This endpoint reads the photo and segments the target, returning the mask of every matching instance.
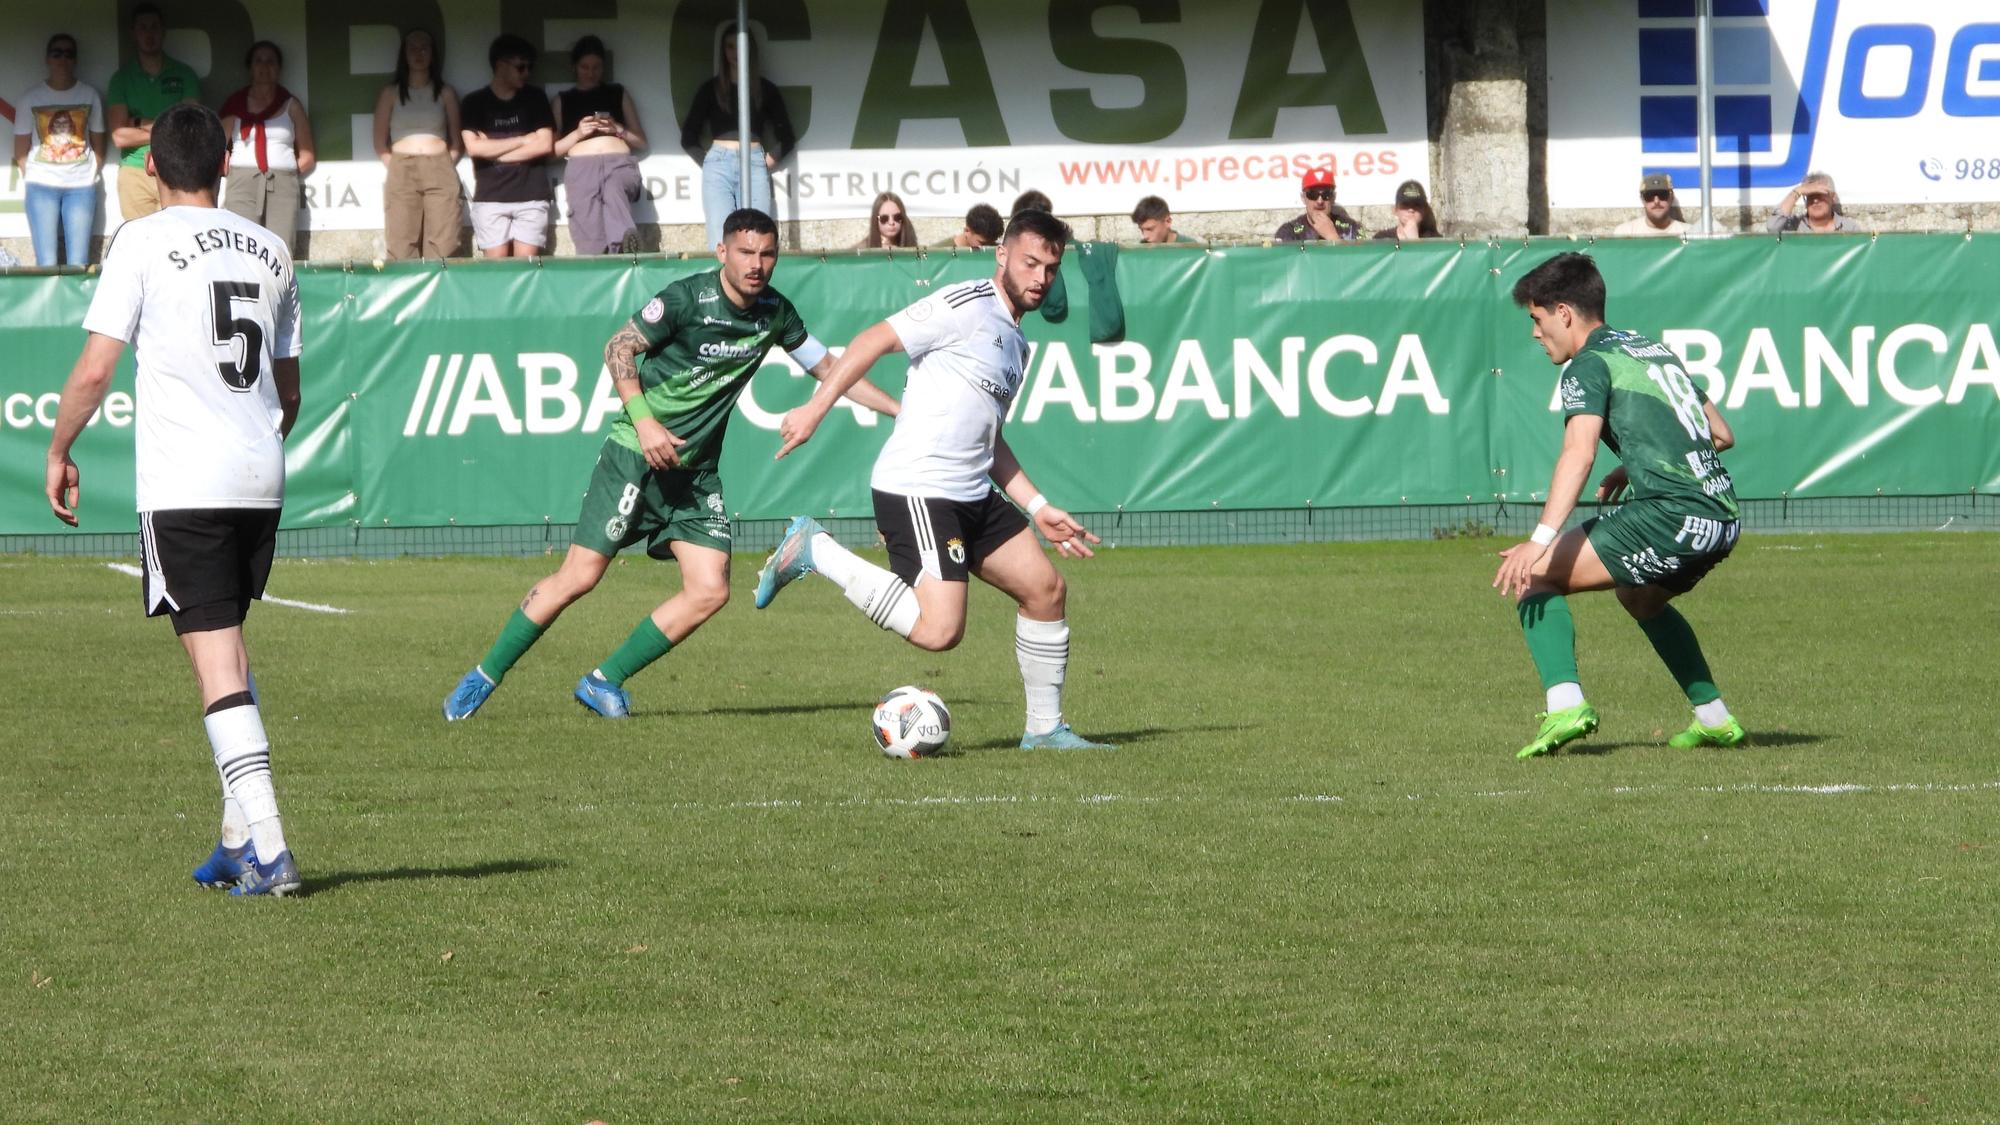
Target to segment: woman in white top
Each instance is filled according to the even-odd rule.
[[[442,65],[431,32],[413,28],[403,36],[393,82],[382,88],[374,113],[374,148],[388,171],[384,194],[386,256],[392,260],[451,257],[458,254],[463,238],[462,185],[455,168],[462,155],[459,101],[455,90],[441,79]]]
[[[58,265],[58,234],[65,265],[86,265],[100,193],[98,183],[106,140],[104,115],[98,91],[76,80],[78,45],[71,35],[59,33],[50,38],[46,47],[47,80],[23,94],[16,104],[13,159],[25,183],[25,206],[37,265]]]
[[[251,83],[225,100],[220,114],[231,143],[225,208],[265,227],[283,240],[289,252],[295,249],[298,215],[302,201],[301,182],[316,164],[310,124],[301,101],[281,84],[282,52],[274,42],[258,40],[245,55]]]

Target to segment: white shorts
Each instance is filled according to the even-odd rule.
[[[492,249],[514,241],[541,248],[547,245],[550,209],[549,201],[509,202],[484,202],[474,200],[470,208],[476,246],[481,250]]]

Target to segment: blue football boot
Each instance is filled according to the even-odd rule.
[[[1057,749],[1066,750],[1089,749],[1111,749],[1113,744],[1091,741],[1075,733],[1068,723],[1064,722],[1048,732],[1041,734],[1024,734],[1019,749]]]
[[[302,880],[291,853],[287,848],[269,866],[253,862],[237,884],[229,890],[231,895],[281,897],[301,889]]]
[[[254,849],[247,840],[243,845],[231,849],[219,842],[209,857],[191,872],[193,880],[204,887],[220,889],[235,886],[254,863]]]
[[[471,717],[495,690],[497,684],[476,666],[463,677],[449,697],[443,703],[443,716],[448,721],[456,721]]]
[[[797,516],[792,519],[783,538],[760,571],[755,597],[755,607],[759,609],[767,607],[783,587],[815,570],[811,552],[811,537],[825,530],[816,520],[807,516]]]
[[[629,696],[620,686],[612,684],[594,671],[580,679],[574,693],[575,700],[604,718],[619,719],[628,717],[630,706]]]

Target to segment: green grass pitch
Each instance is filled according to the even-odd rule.
[[[753,611],[754,558],[738,558],[734,602],[690,642],[632,681],[635,717],[612,725],[574,705],[568,691],[678,579],[674,567],[633,559],[563,618],[473,721],[446,726],[438,703],[553,559],[279,563],[271,594],[349,609],[341,617],[263,604],[248,626],[283,808],[307,893],[289,901],[233,901],[187,880],[214,840],[218,790],[188,670],[167,624],[139,617],[136,580],[95,561],[0,557],[0,1076],[8,1120],[922,1121],[1989,1120],[2000,1115],[2000,761],[1995,722],[2000,643],[1992,536],[1752,536],[1683,605],[1754,745],[1735,751],[1666,750],[1688,710],[1642,637],[1607,595],[1575,599],[1584,684],[1605,725],[1572,753],[1517,763],[1541,700],[1510,606],[1489,589],[1495,541],[1119,551],[1067,566],[1074,637],[1067,710],[1081,732],[1119,742],[1116,752],[1023,752],[1009,605],[978,587],[963,647],[926,655],[875,629],[816,578]],[[953,705],[955,755],[911,764],[883,759],[866,728],[873,698],[905,681],[931,685]]]

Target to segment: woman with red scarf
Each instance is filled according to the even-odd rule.
[[[224,207],[276,233],[291,251],[295,247],[302,180],[315,166],[314,147],[308,119],[301,101],[279,83],[283,62],[280,48],[270,41],[257,41],[245,55],[251,83],[228,97],[220,111],[231,145]]]

